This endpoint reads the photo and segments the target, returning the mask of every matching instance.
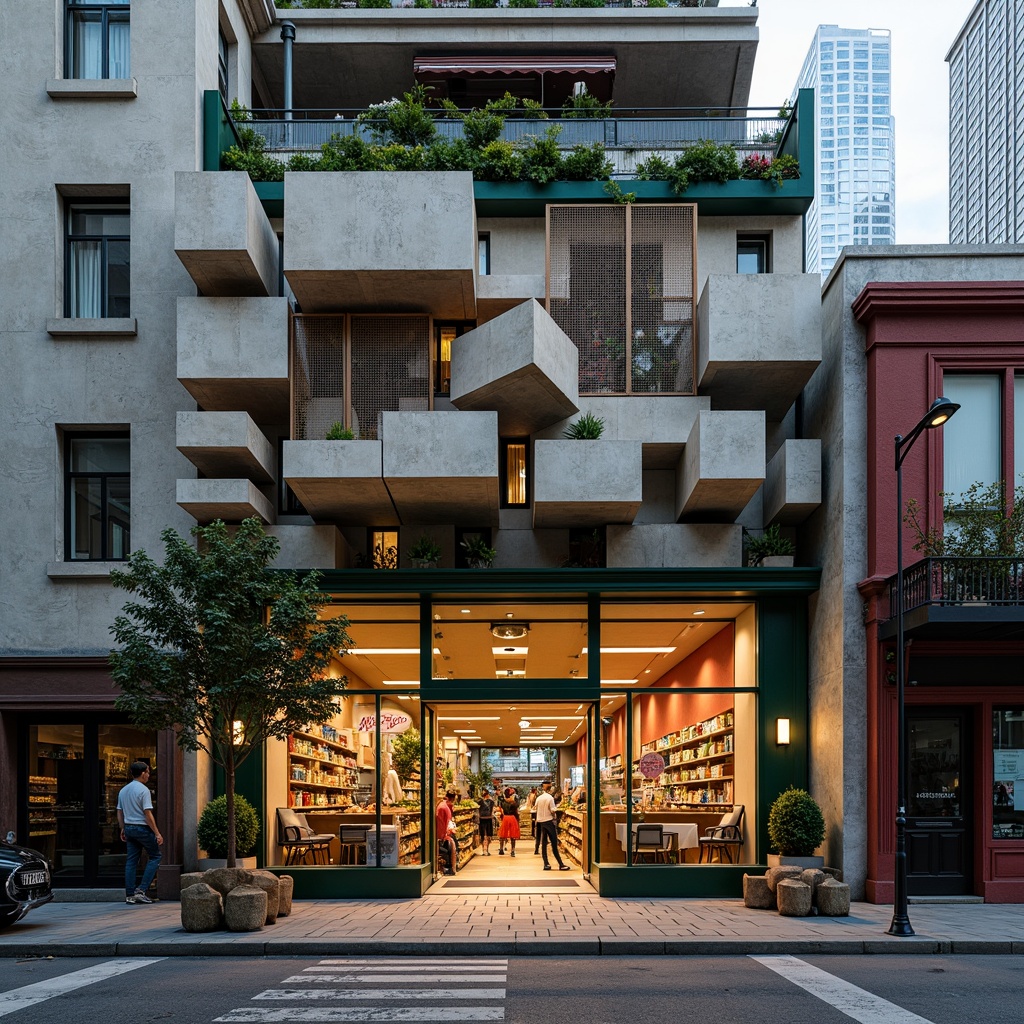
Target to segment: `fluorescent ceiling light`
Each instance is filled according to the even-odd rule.
[[[692,614],[696,616],[702,616],[706,614],[705,609],[695,609]]]
[[[419,655],[419,647],[416,648],[349,648],[348,655]]]
[[[382,685],[401,686],[419,686],[420,684],[419,680],[390,681],[384,680]]]
[[[631,654],[654,653],[671,653],[676,650],[676,646],[665,646],[663,647],[601,647],[599,651],[603,654]],[[588,649],[584,646],[582,653],[587,655]]]
[[[634,678],[635,679],[601,679],[601,685],[629,685],[636,684],[639,680]]]
[[[464,715],[462,716],[453,716],[447,717],[439,716],[437,720],[440,721],[455,721],[466,722],[469,716]],[[472,716],[474,721],[501,721],[500,716],[476,716]]]
[[[471,614],[471,609],[465,608],[464,608],[460,610],[462,615],[463,614]]]
[[[472,735],[476,733],[476,729],[454,729],[453,732],[456,733],[467,733]]]
[[[504,656],[509,657],[518,656],[527,656],[529,647],[518,647],[510,646],[508,647],[492,647],[492,655],[496,656]]]

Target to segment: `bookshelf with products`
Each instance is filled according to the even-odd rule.
[[[734,712],[731,708],[710,718],[665,735],[641,746],[641,754],[655,752],[666,758],[666,768],[657,779],[643,781],[644,804],[670,807],[732,809],[734,796]]]
[[[475,854],[475,847],[478,835],[478,807],[474,801],[473,806],[465,806],[456,805],[454,809],[454,819],[456,827],[456,840],[458,848],[458,868],[460,868],[470,860]]]
[[[55,776],[33,776],[28,779],[28,823],[30,844],[51,859],[56,842],[57,822],[55,807],[57,794],[57,780]]]
[[[353,794],[358,784],[358,764],[350,730],[339,730],[327,725],[309,725],[305,731],[291,733],[288,738],[288,805],[294,807],[349,807],[353,802]]]
[[[563,809],[560,814],[558,824],[559,849],[563,857],[581,867],[585,866],[587,860],[586,813],[573,809]]]

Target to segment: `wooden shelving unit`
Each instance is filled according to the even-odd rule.
[[[296,808],[317,807],[346,807],[352,804],[352,795],[358,783],[357,752],[341,741],[337,732],[326,727],[309,726],[308,731],[291,733],[288,738],[288,804]]]
[[[571,861],[580,867],[585,867],[587,861],[586,812],[573,809],[566,809],[561,812],[558,823],[558,829],[559,849],[564,859]]]
[[[734,711],[730,709],[711,718],[641,746],[641,753],[656,752],[666,758],[667,768],[657,780],[645,780],[642,787],[646,803],[660,801],[663,806],[693,808],[713,807],[726,810],[732,807],[734,796]]]
[[[454,819],[456,827],[456,839],[458,847],[458,867],[460,868],[474,856],[479,831],[478,824],[478,811],[476,807],[463,807],[455,806],[454,811]]]

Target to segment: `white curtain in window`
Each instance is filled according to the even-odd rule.
[[[75,318],[99,318],[103,316],[102,301],[102,262],[101,243],[97,241],[78,241],[71,243],[70,278],[70,303],[69,316]]]
[[[1000,378],[995,375],[971,375],[945,374],[943,389],[945,396],[961,405],[961,410],[943,426],[944,473],[942,490],[960,496],[975,482],[988,486],[1001,480],[1001,421]]]
[[[103,48],[102,23],[97,19],[93,21],[93,16],[80,13],[75,16],[73,32],[73,76],[77,79],[103,79],[102,52]]]
[[[109,70],[108,77],[112,79],[126,79],[130,77],[130,24],[126,16],[124,21],[116,20],[112,15],[109,26]]]
[[[1018,376],[1014,378],[1014,487],[1024,486],[1024,377]]]

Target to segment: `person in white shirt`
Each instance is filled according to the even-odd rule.
[[[127,844],[128,853],[125,865],[126,905],[150,904],[154,901],[147,894],[161,860],[163,839],[154,817],[151,793],[147,785],[150,777],[150,767],[145,761],[134,761],[131,766],[133,780],[120,790],[116,810],[121,840]],[[137,866],[144,850],[148,859],[141,880],[136,886]]]
[[[552,870],[551,866],[548,860],[548,844],[550,843],[553,855],[559,866],[559,871],[567,871],[571,868],[563,863],[559,854],[555,811],[556,807],[554,799],[551,793],[551,782],[543,782],[542,791],[538,797],[535,805],[536,813],[536,827],[540,838],[541,852],[544,862],[544,870]]]

